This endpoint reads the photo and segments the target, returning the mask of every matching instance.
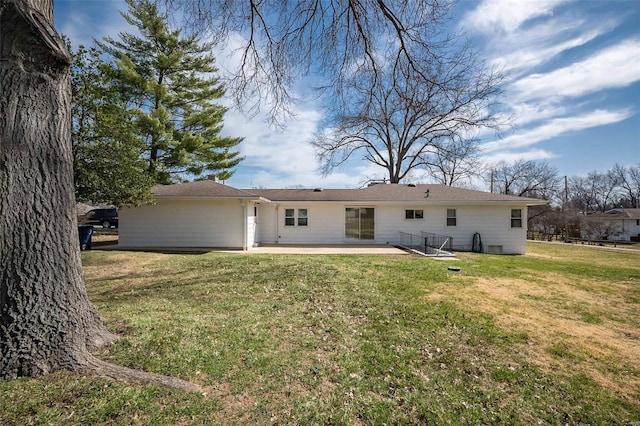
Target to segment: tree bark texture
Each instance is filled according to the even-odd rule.
[[[106,331],[96,310],[89,301],[83,282],[74,200],[70,124],[69,54],[52,26],[52,0],[0,0],[0,319],[0,380],[24,376],[36,377],[60,369],[81,370],[94,360],[90,353],[116,337]]]

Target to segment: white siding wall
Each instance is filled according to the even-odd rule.
[[[629,241],[633,237],[640,235],[640,227],[637,223],[637,219],[617,219],[613,220],[602,220],[602,229],[610,228],[610,234],[608,238],[610,240],[620,240]],[[581,233],[581,237],[587,239],[597,239],[601,238],[598,232],[590,233],[588,228],[584,228]]]
[[[640,225],[638,225],[636,219],[625,219],[614,222],[612,221],[615,225],[616,222],[621,224],[618,227],[619,232],[614,232],[609,239],[613,239],[624,240],[629,241],[633,237],[637,237],[640,233]]]
[[[471,250],[473,234],[477,232],[481,235],[484,251],[489,251],[489,246],[502,246],[502,253],[509,254],[524,254],[526,250],[527,208],[523,206],[470,206],[457,208],[457,227],[446,227],[446,219],[443,219],[444,227],[443,231],[454,237],[454,247],[463,250]],[[511,228],[511,209],[522,209],[522,228]],[[446,209],[442,214],[446,218]]]
[[[125,247],[219,247],[242,248],[243,230],[243,209],[239,200],[176,200],[158,199],[156,204],[134,208],[123,208],[119,213],[119,245]]]
[[[640,224],[638,219],[633,219],[629,221],[627,221],[628,225],[628,230],[630,238],[631,237],[636,237],[640,235]]]
[[[253,247],[256,241],[257,233],[257,225],[255,212],[256,204],[250,201],[247,205],[247,213],[246,211],[247,219],[247,236],[246,247],[249,248]]]
[[[266,244],[280,243],[285,244],[331,244],[356,243],[357,241],[345,240],[345,207],[375,207],[375,240],[361,241],[362,243],[389,244],[399,244],[399,231],[417,234],[424,231],[453,237],[454,248],[470,251],[474,232],[480,232],[485,252],[491,246],[502,246],[502,253],[523,254],[526,248],[526,225],[527,209],[522,206],[452,206],[397,205],[364,205],[321,203],[282,203],[277,206],[273,204],[260,204],[258,216],[259,242]],[[306,208],[308,212],[308,226],[304,227],[283,225],[286,208]],[[522,228],[511,228],[511,208],[522,208]],[[405,209],[424,209],[424,219],[405,219]],[[447,208],[455,208],[457,213],[457,226],[446,226]]]
[[[273,204],[260,204],[258,215],[260,242],[266,244],[280,243],[285,244],[339,244],[344,243],[344,207],[334,204],[316,203],[300,204],[281,204],[277,205]],[[296,209],[296,226],[285,226],[285,210],[290,208]],[[308,226],[297,226],[297,212],[299,208],[306,208],[308,213]]]
[[[613,240],[620,239],[629,240],[630,236],[628,232],[629,225],[629,221],[625,220],[618,220],[614,221],[609,221],[613,229],[610,236],[608,236],[608,239]]]
[[[259,244],[272,244],[277,243],[277,238],[276,231],[277,227],[276,220],[276,211],[274,205],[270,203],[260,203],[258,206],[257,225],[256,242]]]
[[[477,232],[481,234],[484,250],[488,251],[488,246],[502,246],[502,252],[512,254],[523,254],[526,250],[526,223],[527,211],[525,206],[432,206],[426,207],[422,206],[403,205],[405,206],[380,206],[376,208],[376,242],[398,244],[399,231],[418,234],[422,231],[453,237],[453,244],[455,249],[464,250],[471,250],[473,234]],[[522,208],[522,228],[511,228],[511,208]],[[405,209],[424,209],[424,219],[405,219]],[[457,226],[447,226],[447,209],[456,209]]]

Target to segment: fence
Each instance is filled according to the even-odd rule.
[[[556,241],[563,241],[567,239],[563,232],[557,233],[545,233],[537,231],[527,230],[527,240]]]
[[[453,246],[453,238],[451,237],[422,231],[420,235],[403,232],[400,232],[400,245],[404,247],[412,249],[425,254],[438,256],[443,255],[450,255],[449,251],[451,251]]]

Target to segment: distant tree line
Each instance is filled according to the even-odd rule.
[[[587,216],[596,213],[603,213],[616,208],[640,208],[640,163],[627,166],[617,164],[610,169],[603,171],[594,170],[585,176],[564,177],[559,174],[558,170],[545,162],[527,161],[520,160],[510,164],[501,163],[492,168],[487,178],[490,182],[493,192],[538,198],[549,200],[551,204],[544,206],[536,206],[529,209],[529,229],[535,229],[544,234],[560,233],[564,229],[567,236],[579,237],[581,228],[597,226],[583,219]],[[599,234],[604,240],[613,230],[599,225],[601,229],[592,229],[592,233]]]

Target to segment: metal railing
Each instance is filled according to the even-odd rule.
[[[420,235],[403,232],[399,232],[400,236],[400,245],[407,248],[412,249],[427,255],[433,255],[437,256],[446,255],[451,255],[450,251],[452,250],[453,244],[453,238],[451,237],[422,231]]]

